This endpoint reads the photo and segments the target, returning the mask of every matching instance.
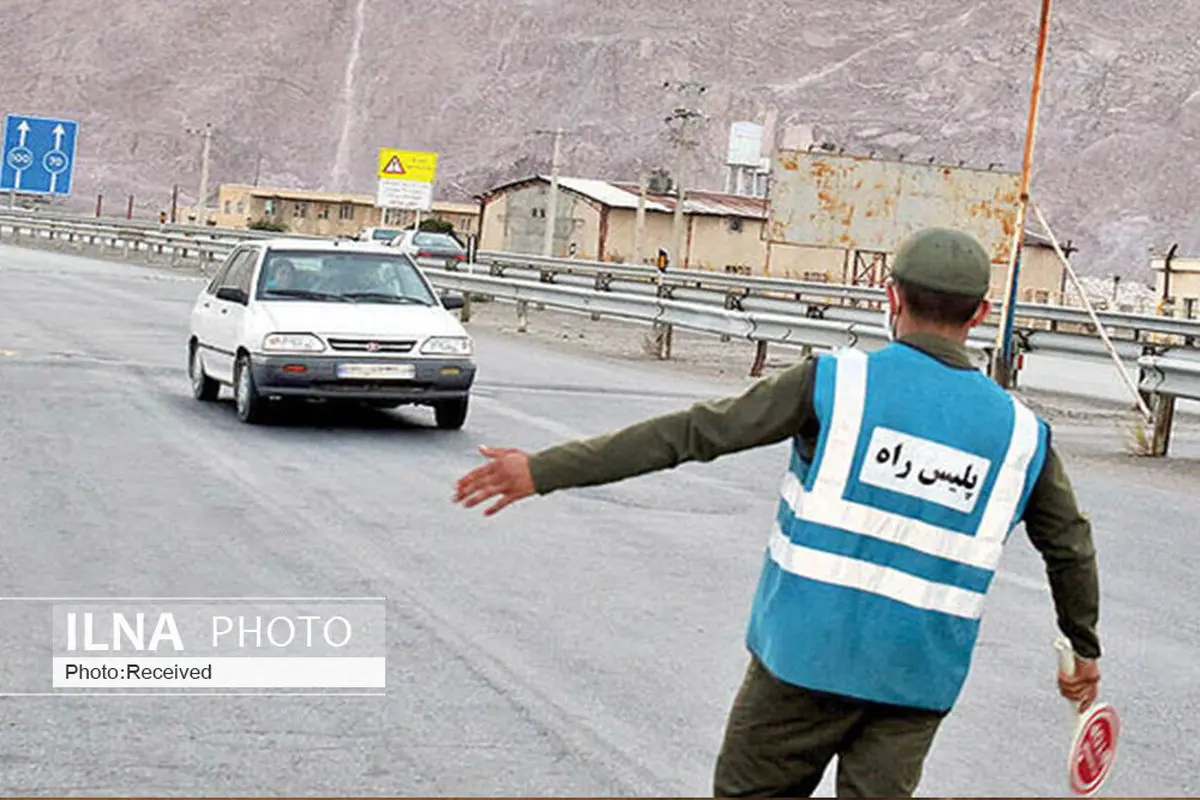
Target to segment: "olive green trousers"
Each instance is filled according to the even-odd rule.
[[[912,797],[922,776],[922,765],[945,713],[892,706],[809,690],[779,681],[752,654],[747,673],[732,705],[714,775],[714,797],[812,796],[834,756],[838,758],[836,790],[838,797]]]

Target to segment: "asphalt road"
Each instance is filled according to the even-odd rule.
[[[608,486],[525,502],[490,520],[450,505],[453,481],[476,462],[483,443],[534,448],[604,430],[729,390],[665,370],[541,348],[506,337],[479,336],[480,384],[465,430],[439,433],[425,409],[352,417],[302,416],[264,428],[239,425],[228,402],[208,406],[191,400],[184,368],[187,315],[198,281],[77,257],[0,246],[0,594],[4,596],[387,596],[389,663],[387,698],[0,697],[5,736],[0,751],[0,792],[27,795],[705,795],[728,703],[746,665],[741,639],[787,453],[781,446]],[[1106,432],[1075,426],[1060,433],[1075,485],[1096,526],[1102,564],[1105,695],[1123,714],[1125,732],[1109,795],[1188,795],[1200,791],[1200,676],[1195,609],[1200,598],[1195,434],[1180,437],[1181,457],[1151,465],[1117,455]],[[980,648],[963,699],[935,742],[921,794],[1063,796],[1068,732],[1065,704],[1053,690],[1053,615],[1037,555],[1017,531],[991,597]],[[0,627],[0,677],[17,682],[45,648],[10,612]]]

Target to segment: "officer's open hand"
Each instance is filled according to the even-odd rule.
[[[1076,703],[1080,712],[1085,711],[1096,699],[1100,677],[1098,662],[1085,660],[1075,657],[1075,674],[1070,677],[1059,671],[1058,678],[1059,689],[1062,696]]]
[[[512,448],[491,448],[486,446],[478,449],[490,462],[470,471],[458,480],[455,501],[470,509],[498,495],[499,500],[486,509],[485,516],[493,515],[514,502],[534,494],[535,489],[529,465],[529,457],[526,452]]]

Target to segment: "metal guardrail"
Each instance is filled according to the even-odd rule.
[[[1138,365],[1141,369],[1140,388],[1149,392],[1172,395],[1176,397],[1200,400],[1200,361],[1195,360],[1147,355],[1138,359]]]
[[[581,273],[547,274],[536,268],[521,264],[510,255],[500,270],[494,269],[495,262],[481,262],[482,268],[506,278],[519,274],[522,279],[554,285],[571,286],[614,292],[662,297],[696,303],[721,304],[729,310],[741,310],[757,314],[804,315],[812,318],[843,322],[855,322],[862,326],[881,326],[884,318],[882,310],[819,302],[812,299],[800,300],[754,295],[724,296],[709,289],[694,288],[695,280],[659,285],[652,281],[620,277],[625,272],[617,271],[612,278],[600,273],[601,280]],[[1039,354],[1056,354],[1105,362],[1111,361],[1108,352],[1099,337],[1018,326],[1014,329],[1018,351]],[[1122,359],[1131,362],[1145,352],[1145,346],[1129,339],[1118,339],[1113,342]],[[983,324],[971,330],[970,339],[981,347],[995,343],[998,328],[993,324]],[[1170,351],[1170,344],[1156,344],[1155,349],[1160,352]],[[719,276],[733,285],[733,276]],[[457,265],[456,270],[466,269],[465,265]],[[545,258],[537,261],[549,263]]]
[[[1153,411],[1153,429],[1149,444],[1149,455],[1161,457],[1168,453],[1177,399],[1200,400],[1200,360],[1156,355],[1145,355],[1138,359],[1139,375],[1138,387]]]
[[[887,344],[887,336],[878,319],[872,324],[826,320],[802,316],[729,310],[711,305],[638,294],[594,291],[586,288],[430,268],[423,269],[431,281],[440,288],[516,303],[523,323],[529,303],[569,310],[635,320],[702,332],[745,341],[824,349],[847,347],[876,349]],[[981,364],[987,363],[990,345],[971,342],[968,347]]]
[[[882,293],[876,289],[667,269],[663,275],[653,268],[483,252],[475,265],[424,266],[432,282],[439,287],[516,303],[524,325],[529,303],[582,312],[649,322],[666,332],[664,357],[669,357],[671,329],[688,329],[755,343],[758,351],[750,374],[761,374],[768,343],[822,349],[855,346],[871,350],[887,342],[881,311],[771,296],[786,292],[795,297],[841,294],[843,300],[881,299]],[[243,241],[282,236],[270,232],[217,230],[198,226],[176,226],[37,214],[0,213],[0,241],[28,237],[82,247],[87,244],[121,251],[123,258],[135,253],[169,258],[173,265],[185,260],[209,271]],[[1141,373],[1139,387],[1155,405],[1154,455],[1165,455],[1177,397],[1200,400],[1200,360],[1176,357],[1193,349],[1114,340],[1120,359],[1138,363]],[[1100,340],[1094,336],[1017,328],[1017,351],[1060,355],[1072,358],[1111,359]],[[1200,337],[1200,325],[1185,320],[1101,312],[1101,323],[1167,335]],[[967,345],[979,363],[986,365],[992,350],[996,328],[981,325]],[[1083,310],[1041,305],[1034,310],[1040,319],[1074,323],[1087,317]],[[513,278],[511,272],[529,272],[529,278]],[[575,278],[564,283],[558,276],[565,274]]]
[[[881,304],[886,302],[886,292],[881,288],[751,276],[732,275],[704,270],[669,268],[663,271],[647,266],[523,255],[482,250],[477,255],[477,260],[494,268],[494,275],[513,269],[537,271],[551,277],[560,274],[592,277],[600,283],[622,279],[653,284],[660,279],[668,287],[707,287],[711,290],[723,290],[732,295],[753,296],[790,295],[793,299],[818,298]],[[1177,336],[1189,339],[1200,339],[1200,320],[1195,320],[1120,312],[1099,311],[1096,317],[1109,329]],[[1094,327],[1086,309],[1037,303],[1020,302],[1015,305],[1015,317],[1029,321],[1077,325],[1089,329]]]
[[[515,271],[536,275],[538,281],[555,282],[568,275],[567,285],[592,285],[596,290],[658,293],[669,298],[720,304],[727,308],[793,314],[796,302],[810,302],[805,313],[833,319],[866,321],[870,314],[879,312],[831,302],[884,304],[887,296],[881,288],[727,274],[701,270],[670,268],[663,271],[647,266],[480,251],[476,260],[498,278]],[[175,246],[186,252],[185,243],[204,244],[198,251],[201,260],[221,259],[228,251],[221,244],[233,245],[249,239],[278,237],[283,234],[247,230],[215,229],[209,226],[167,225],[117,219],[95,219],[62,214],[0,212],[0,227],[17,224],[31,231],[61,231],[69,240],[81,235],[93,240],[110,238],[144,243],[143,247]],[[1200,320],[1194,320],[1106,311],[1096,315],[1108,329],[1181,338],[1175,346],[1194,347],[1200,342]],[[1015,316],[1028,322],[1075,325],[1089,331],[1093,324],[1085,309],[1030,303],[1017,303]],[[1031,352],[1040,348],[1033,341],[1043,329],[1017,325],[1017,334]],[[975,330],[976,339],[995,338],[995,327],[987,324]],[[326,237],[286,234],[294,238],[321,239]]]

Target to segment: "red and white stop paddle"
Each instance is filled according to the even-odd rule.
[[[1094,703],[1085,713],[1080,713],[1076,704],[1072,702],[1072,723],[1074,735],[1068,761],[1068,780],[1071,790],[1077,795],[1089,797],[1096,794],[1109,776],[1115,759],[1120,727],[1120,720],[1114,709],[1106,703]],[[1075,673],[1075,655],[1069,641],[1061,636],[1055,643],[1060,671],[1069,677]]]

